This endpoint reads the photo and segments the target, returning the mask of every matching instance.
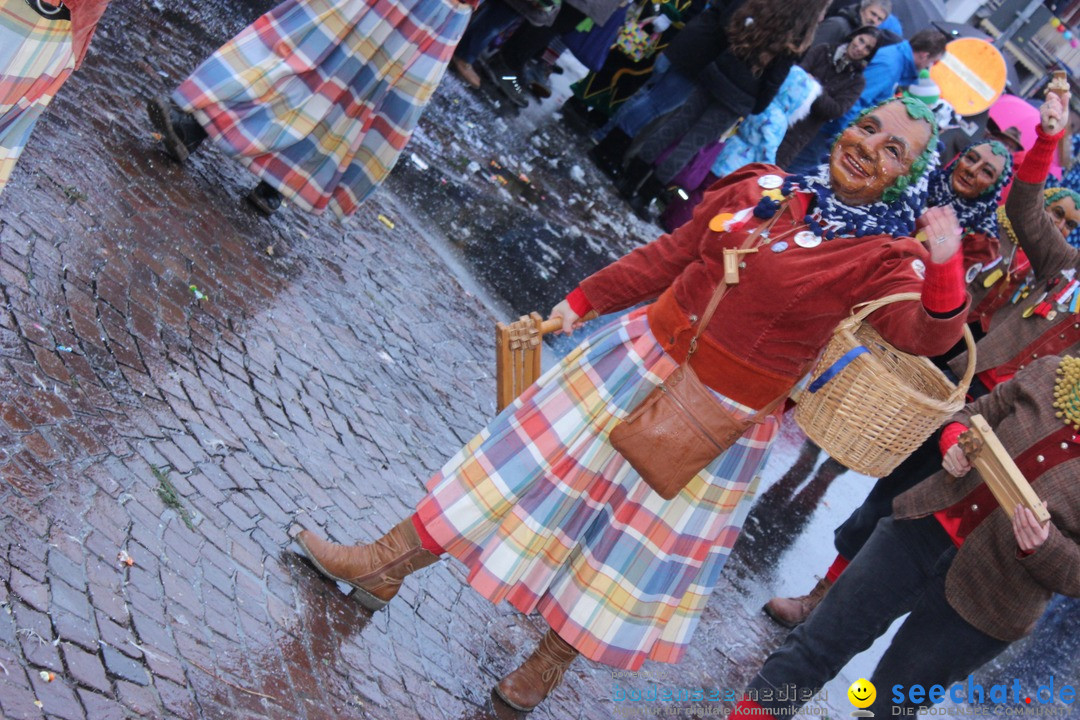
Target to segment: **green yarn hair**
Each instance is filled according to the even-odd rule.
[[[982,195],[987,195],[997,190],[1005,181],[1011,171],[1013,163],[1012,154],[1004,144],[996,140],[991,140],[986,142],[994,154],[1005,158],[1005,162],[1002,170],[995,184],[983,192]]]
[[[1068,197],[1072,200],[1076,208],[1080,210],[1080,194],[1067,188],[1061,187],[1044,189],[1045,205],[1046,207],[1063,198]]]
[[[903,103],[909,117],[915,120],[921,120],[926,122],[930,125],[932,133],[925,149],[913,162],[910,170],[907,175],[897,178],[893,185],[885,189],[882,195],[882,201],[889,204],[898,200],[909,186],[916,181],[933,165],[937,155],[937,147],[939,136],[939,128],[935,117],[932,111],[925,103],[919,100],[907,96],[898,98],[891,98],[871,107],[866,108],[858,114],[852,124],[856,123],[869,114],[891,102],[899,102]]]

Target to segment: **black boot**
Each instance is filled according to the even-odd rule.
[[[590,156],[599,169],[613,179],[623,176],[623,161],[633,139],[618,127],[615,127],[589,151]]]
[[[665,189],[665,184],[656,179],[655,175],[650,173],[638,187],[634,195],[629,198],[629,203],[634,212],[640,219],[650,222],[655,221],[659,215],[661,210],[657,201]]]
[[[629,199],[639,194],[641,188],[652,176],[653,169],[651,163],[643,160],[635,155],[626,163],[621,177],[617,182],[617,187],[620,195],[625,199]]]
[[[168,99],[159,97],[147,100],[147,110],[150,121],[161,136],[161,140],[168,155],[178,162],[185,162],[191,153],[196,150],[207,135],[200,123],[191,115],[183,112]]]
[[[254,188],[253,188],[247,197],[248,201],[261,212],[266,215],[270,215],[277,211],[281,206],[283,201],[283,196],[274,188],[263,180]]]
[[[485,61],[481,62],[481,67],[495,85],[510,102],[520,108],[527,108],[528,102],[520,73],[511,69],[503,59],[500,53],[497,52]]]

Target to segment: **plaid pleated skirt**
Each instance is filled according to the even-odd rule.
[[[622,669],[637,670],[645,659],[676,663],[683,655],[707,601],[749,511],[761,469],[780,424],[777,415],[769,416],[695,477],[680,494],[666,502],[650,488],[609,443],[609,433],[676,365],[650,333],[644,309],[639,309],[595,332],[499,415],[431,478],[416,511],[429,532],[448,552],[468,566],[470,585],[492,602],[507,601],[523,613],[539,612],[556,632],[588,658]],[[717,398],[735,413],[750,417],[754,410],[717,394]]]
[[[439,81],[468,22],[471,8],[454,0],[287,0],[255,21],[207,59],[174,92],[173,99],[182,109],[193,114],[218,146],[303,209],[319,214],[328,207],[340,217],[350,216],[391,171]]]
[[[2,193],[37,121],[74,68],[75,58],[72,46],[70,21],[46,19],[31,9],[25,0],[0,0],[0,193]]]

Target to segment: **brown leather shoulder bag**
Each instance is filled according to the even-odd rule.
[[[727,279],[721,279],[701,319],[685,359],[673,373],[656,387],[609,435],[610,442],[650,487],[665,499],[672,499],[699,473],[721,454],[734,445],[752,424],[760,423],[787,397],[786,392],[748,419],[739,418],[730,412],[700,380],[689,364],[698,340],[729,287]],[[770,224],[758,227],[744,242],[743,249],[750,247]]]

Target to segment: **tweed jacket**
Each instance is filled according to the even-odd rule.
[[[1051,518],[1050,537],[1032,554],[1020,557],[1009,517],[998,507],[965,538],[946,575],[946,598],[955,611],[979,631],[1009,643],[1029,633],[1054,592],[1080,598],[1080,444],[1070,443],[1070,458],[1036,477],[1027,477],[1037,494],[1047,503]],[[1013,458],[1063,426],[1052,405],[1058,356],[1041,358],[989,394],[967,406],[951,420],[967,425],[972,414],[982,414]],[[961,478],[954,478],[942,470],[894,499],[894,518],[907,519],[925,516],[960,502],[983,481],[976,469]]]
[[[1016,369],[1020,369],[1042,354],[1037,342],[1050,327],[1061,327],[1062,331],[1080,332],[1080,318],[1066,312],[1059,312],[1053,321],[1037,316],[1023,318],[1023,311],[1036,304],[1051,279],[1059,277],[1062,270],[1072,268],[1080,270],[1080,251],[1066,243],[1044,210],[1043,183],[1028,183],[1016,179],[1005,206],[1021,248],[1027,255],[1035,275],[1035,288],[1026,300],[1013,305],[1005,304],[992,318],[988,334],[977,343],[976,371],[980,372],[1016,362]],[[967,366],[967,356],[965,352],[950,361],[950,367],[960,375]],[[1078,344],[1074,343],[1066,348],[1057,350],[1061,355],[1076,352]]]

